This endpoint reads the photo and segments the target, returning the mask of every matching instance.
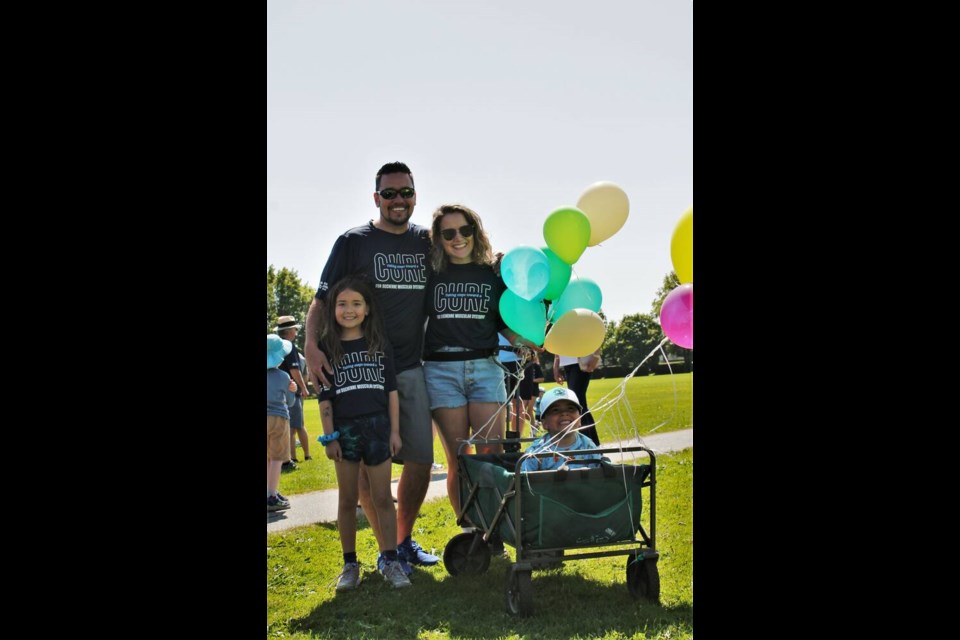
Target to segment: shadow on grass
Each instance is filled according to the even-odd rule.
[[[285,520],[287,518],[286,514],[286,510],[281,510],[279,511],[267,512],[267,523]]]
[[[319,522],[311,525],[311,526],[333,532],[333,534],[339,536],[337,522]],[[365,530],[370,529],[369,521],[363,516],[361,515],[356,518],[356,528],[358,532]]]
[[[289,630],[325,638],[389,637],[416,637],[427,629],[462,638],[483,638],[511,636],[542,637],[600,636],[615,632],[627,637],[642,634],[654,638],[662,633],[672,635],[681,630],[692,633],[693,610],[691,605],[661,606],[631,598],[622,575],[618,582],[604,584],[580,575],[559,570],[535,571],[532,578],[534,615],[526,619],[508,614],[505,608],[506,575],[510,562],[495,558],[486,573],[476,576],[450,576],[441,564],[428,568],[417,568],[411,579],[413,587],[395,590],[368,567],[358,590],[330,594],[331,598],[313,609],[307,616],[289,620]]]

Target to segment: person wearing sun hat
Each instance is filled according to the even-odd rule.
[[[280,337],[293,343],[292,349],[280,365],[279,369],[287,373],[297,385],[297,398],[295,404],[290,407],[290,443],[291,459],[283,464],[284,469],[296,469],[296,441],[298,436],[304,453],[304,460],[311,460],[310,449],[310,441],[306,426],[303,409],[304,400],[308,397],[308,391],[305,379],[305,372],[301,370],[300,354],[295,343],[298,332],[301,326],[293,315],[285,315],[278,318],[275,331]]]
[[[267,512],[289,509],[291,503],[278,492],[282,463],[290,459],[289,424],[289,409],[296,401],[296,385],[288,374],[276,368],[293,349],[292,343],[274,334],[267,334]]]
[[[602,457],[598,453],[566,455],[570,452],[596,448],[595,442],[578,431],[581,407],[576,393],[564,387],[556,387],[545,392],[541,401],[542,424],[547,433],[531,443],[525,453],[537,453],[554,452],[554,456],[536,457],[529,457],[524,460],[521,471],[536,471],[556,469],[566,466],[571,467],[595,464],[586,460],[598,460]]]

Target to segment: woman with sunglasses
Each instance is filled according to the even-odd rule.
[[[499,314],[499,300],[506,286],[493,267],[494,259],[489,240],[477,213],[461,204],[445,204],[433,213],[430,260],[433,271],[428,280],[425,307],[427,318],[424,352],[424,373],[432,414],[438,426],[448,463],[447,487],[448,496],[456,514],[460,512],[459,487],[456,458],[459,445],[472,435],[486,439],[503,437],[504,418],[502,411],[506,398],[503,371],[496,360],[499,347],[498,331],[514,344],[532,345],[507,328]],[[478,447],[481,453],[498,453],[502,446]]]

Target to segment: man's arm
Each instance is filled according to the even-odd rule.
[[[301,397],[306,398],[309,394],[302,374],[299,368],[291,368],[290,373],[291,377],[298,387],[298,392]]]
[[[578,359],[579,367],[582,371],[591,373],[599,366],[600,360],[600,350],[599,348],[592,354],[580,359]]]
[[[321,384],[327,387],[332,386],[325,374],[334,372],[326,356],[320,349],[318,345],[323,326],[325,302],[315,297],[307,313],[305,325],[304,353],[307,363],[307,374],[319,394]]]

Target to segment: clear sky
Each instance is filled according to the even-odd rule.
[[[401,161],[411,166],[417,190],[417,205],[411,221],[428,226],[433,210],[443,202],[460,202],[479,212],[496,251],[506,252],[519,245],[545,246],[542,230],[546,217],[557,208],[574,205],[587,186],[604,179],[618,184],[630,198],[630,214],[623,229],[600,245],[588,248],[573,268],[576,275],[592,279],[602,288],[604,315],[618,322],[625,314],[647,312],[664,275],[672,269],[669,241],[680,216],[693,203],[692,0],[486,0],[466,3],[449,0],[269,0],[267,8],[267,264],[294,269],[314,288],[337,235],[378,215],[372,196],[376,171],[384,162]]]

